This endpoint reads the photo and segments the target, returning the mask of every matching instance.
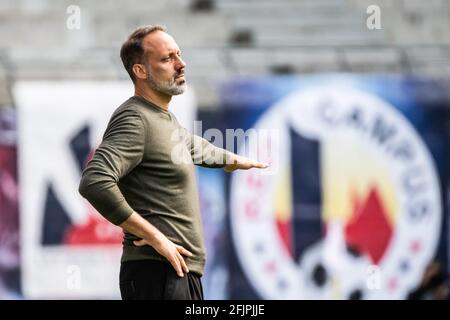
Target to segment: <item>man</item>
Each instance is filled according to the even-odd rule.
[[[120,287],[122,299],[203,299],[201,280],[205,262],[205,251],[203,242],[194,164],[214,168],[220,167],[229,172],[237,169],[266,168],[265,164],[250,160],[214,146],[201,137],[189,134],[181,127],[173,114],[168,110],[171,97],[183,93],[186,87],[185,72],[186,65],[181,56],[180,50],[173,38],[160,26],[144,26],[135,30],[121,48],[121,59],[134,84],[135,95],[123,103],[113,114],[104,134],[102,142],[84,171],[80,184],[79,191],[104,217],[124,230],[123,250],[120,273]]]

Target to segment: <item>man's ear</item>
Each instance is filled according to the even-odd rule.
[[[134,64],[132,68],[133,72],[135,75],[137,79],[139,79],[143,80],[147,79],[147,71],[144,65],[140,64]]]

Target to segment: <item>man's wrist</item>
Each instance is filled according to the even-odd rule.
[[[153,247],[158,246],[162,243],[163,243],[166,237],[155,227],[149,223],[150,227],[145,238],[145,239],[148,243],[150,245]]]
[[[226,166],[233,165],[235,161],[235,154],[231,152],[227,151],[225,151],[224,154],[224,167]]]

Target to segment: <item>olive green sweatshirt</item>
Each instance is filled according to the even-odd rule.
[[[165,110],[138,96],[134,96],[122,104],[113,114],[105,131],[102,142],[83,172],[78,191],[108,220],[117,225],[121,224],[135,211],[161,231],[168,239],[192,252],[192,257],[184,257],[189,269],[201,275],[204,269],[205,254],[194,164],[213,168],[224,167],[228,151],[216,147],[201,137],[188,133],[178,122],[172,112]],[[132,241],[140,239],[126,231],[124,235],[122,261],[150,259],[167,260],[150,246],[136,247]]]

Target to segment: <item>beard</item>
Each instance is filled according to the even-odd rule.
[[[177,83],[175,78],[181,74],[176,74],[171,80],[165,81],[159,81],[154,78],[150,72],[148,72],[147,84],[152,88],[155,90],[170,96],[182,94],[186,89],[186,81],[183,80],[180,84]]]

